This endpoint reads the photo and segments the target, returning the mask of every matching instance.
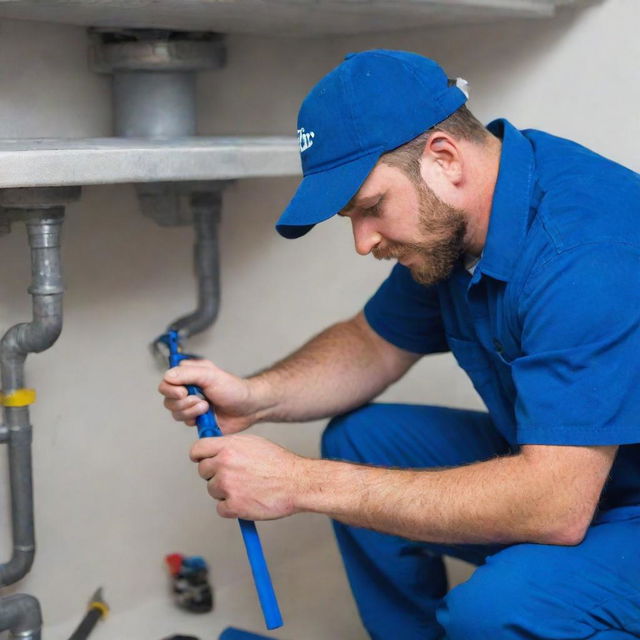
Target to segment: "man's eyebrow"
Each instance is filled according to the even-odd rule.
[[[352,200],[347,203],[344,207],[337,212],[337,215],[342,217],[346,217],[348,213],[350,213],[355,207],[355,205],[352,198]]]
[[[357,207],[357,195],[356,195],[351,198],[351,200],[340,210],[340,214],[343,215],[351,211],[355,208]]]

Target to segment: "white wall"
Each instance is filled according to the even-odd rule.
[[[219,520],[186,455],[194,434],[170,421],[154,391],[160,377],[146,346],[174,317],[191,308],[194,299],[190,229],[162,229],[141,215],[131,186],[86,187],[81,202],[69,207],[64,238],[64,263],[67,288],[64,333],[54,348],[27,361],[28,384],[37,388],[40,397],[33,411],[38,552],[33,570],[17,587],[41,598],[51,639],[67,635],[93,589],[102,583],[117,614],[97,632],[95,638],[159,638],[172,632],[193,630],[193,619],[183,618],[181,630],[165,623],[164,554],[175,550],[206,555],[222,602],[214,617],[198,624],[215,632],[227,620],[260,629],[260,620],[247,579],[236,523]],[[348,51],[381,46],[411,49],[438,59],[452,76],[461,75],[472,83],[471,108],[485,121],[504,115],[520,127],[538,127],[575,139],[639,171],[640,134],[637,29],[640,5],[636,0],[608,0],[582,12],[565,11],[555,19],[462,27],[365,37],[299,41],[230,36],[228,68],[199,78],[200,133],[293,134],[298,105],[308,89]],[[331,322],[355,313],[374,290],[390,266],[354,255],[346,222],[332,219],[295,243],[278,238],[271,226],[298,182],[290,178],[239,182],[226,192],[222,233],[223,304],[217,327],[192,341],[191,347],[232,371],[246,374],[273,361]],[[110,135],[109,81],[90,72],[86,64],[86,36],[80,28],[4,21],[0,25],[0,137]],[[261,529],[288,623],[280,638],[362,638],[341,577],[328,523],[321,517],[301,516],[264,525]],[[448,355],[425,360],[385,395],[385,399],[478,407],[478,398]],[[29,318],[28,263],[24,230],[17,225],[13,233],[0,239],[0,329]],[[259,431],[304,454],[315,455],[321,423],[305,427],[265,425]],[[10,550],[6,493],[0,493],[0,551],[5,558]],[[325,618],[324,627],[311,633],[309,623]]]

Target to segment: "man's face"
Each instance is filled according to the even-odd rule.
[[[412,277],[419,283],[428,286],[447,278],[458,260],[464,252],[464,240],[467,229],[466,213],[441,201],[421,178],[414,178],[399,168],[379,163],[362,186],[347,208],[340,213],[351,218],[357,252],[361,254],[371,253],[376,259],[396,259],[410,270]]]

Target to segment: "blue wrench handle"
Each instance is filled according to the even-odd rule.
[[[207,412],[201,415],[196,418],[196,424],[199,438],[212,437],[217,437],[223,435],[218,425],[215,417],[211,408],[209,408]],[[201,388],[193,385],[186,385],[187,390],[189,395],[196,395],[201,397],[206,401],[204,394]]]
[[[238,519],[246,551],[249,561],[256,589],[267,629],[272,630],[282,626],[283,622],[277,599],[271,579],[256,526],[254,521]]]
[[[283,625],[283,621],[258,533],[255,522],[243,519],[238,519],[245,547],[266,626],[268,630],[276,629]],[[208,411],[197,418],[196,423],[199,438],[223,436],[210,406]],[[172,367],[176,366],[187,357],[174,351],[170,343],[170,363]],[[201,388],[194,385],[185,385],[189,395],[197,395],[207,401]]]
[[[249,520],[238,519],[246,551],[249,561],[254,581],[267,629],[272,630],[280,627],[283,623],[277,600],[255,523]],[[199,416],[196,420],[199,438],[221,436],[222,434],[211,408],[206,413]],[[188,394],[204,396],[201,388],[191,385],[187,385]]]

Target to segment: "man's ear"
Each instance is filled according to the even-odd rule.
[[[421,160],[421,174],[426,183],[434,188],[436,185],[448,182],[450,186],[459,187],[463,178],[463,162],[461,150],[455,138],[445,132],[436,131],[429,136],[424,148]]]

